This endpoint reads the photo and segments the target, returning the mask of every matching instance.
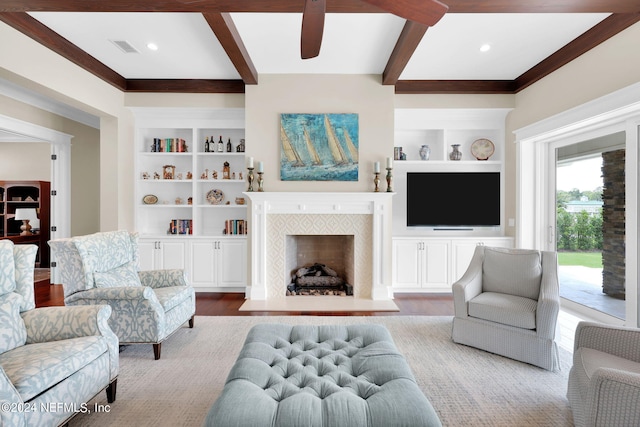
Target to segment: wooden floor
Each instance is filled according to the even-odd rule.
[[[257,316],[280,315],[311,315],[334,316],[382,316],[405,315],[425,315],[440,316],[453,315],[453,299],[451,294],[424,294],[420,293],[402,294],[396,294],[394,301],[400,310],[399,312],[288,312],[238,311],[239,307],[245,302],[244,293],[196,293],[196,315],[211,316]],[[36,305],[39,307],[64,305],[64,298],[62,285],[49,285],[48,281],[36,282],[35,290],[36,294]]]

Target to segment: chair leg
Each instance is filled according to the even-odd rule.
[[[116,377],[109,385],[106,390],[107,398],[108,403],[113,403],[116,399],[117,383],[117,379]]]
[[[193,328],[194,326],[194,322],[195,314],[193,315],[192,316],[189,321],[189,328]]]
[[[159,360],[161,356],[161,343],[156,343],[158,344],[153,344],[154,354],[155,360]]]

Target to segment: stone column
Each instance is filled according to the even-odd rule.
[[[603,163],[602,169],[604,186],[603,191],[603,249],[602,253],[603,263],[603,292],[610,296],[624,299],[625,295],[625,149],[602,153]]]

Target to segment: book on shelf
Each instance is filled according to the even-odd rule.
[[[153,138],[153,144],[151,147],[151,152],[172,152],[176,153],[183,152],[187,152],[188,148],[184,139],[180,138]]]
[[[188,235],[193,234],[192,219],[171,219],[169,229],[169,234],[175,234]]]
[[[230,220],[226,220],[225,225],[224,234],[229,235],[242,235],[247,234],[247,224],[246,220],[242,219],[234,219]]]

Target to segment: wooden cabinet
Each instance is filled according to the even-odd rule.
[[[395,237],[393,241],[393,292],[451,292],[451,285],[463,275],[468,266],[476,246],[481,245],[509,248],[513,247],[513,239],[508,237],[462,238],[450,238],[446,239],[434,238],[406,237]]]
[[[0,239],[11,239],[15,244],[36,244],[39,248],[35,267],[48,268],[50,260],[48,242],[50,238],[50,183],[46,181],[0,181]],[[21,235],[22,221],[15,219],[16,209],[30,208],[35,209],[38,217],[38,223],[31,223],[33,235]]]
[[[212,291],[216,288],[242,288],[246,287],[247,252],[246,239],[229,237],[225,238],[194,240],[191,244],[191,271],[192,285],[197,289]]]

